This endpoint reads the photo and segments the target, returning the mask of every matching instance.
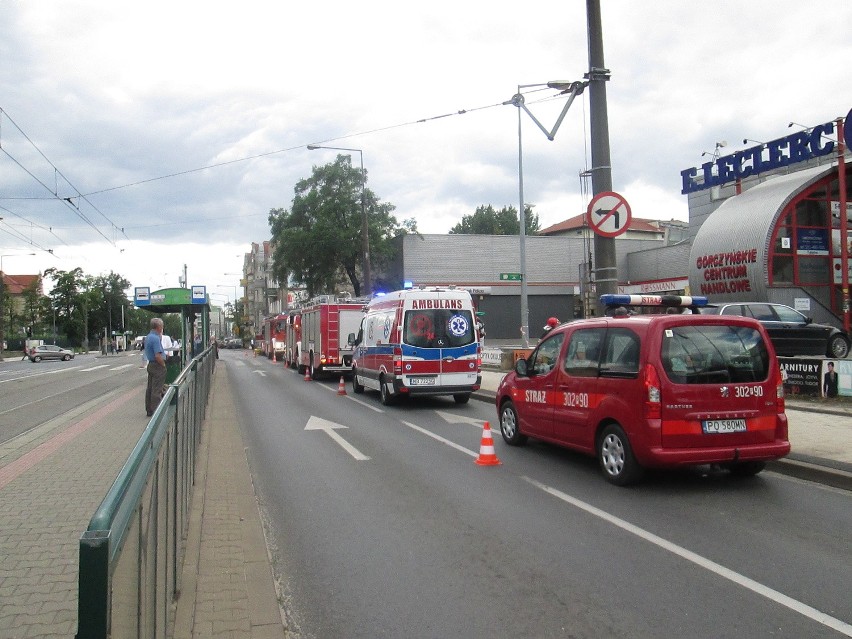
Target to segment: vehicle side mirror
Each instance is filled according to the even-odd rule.
[[[808,316],[805,316],[805,325],[808,325],[812,323],[813,322],[813,318]]]
[[[515,372],[520,376],[528,376],[528,372],[527,361],[526,359],[518,359],[515,364]]]
[[[349,333],[347,339],[347,343],[349,346],[353,346],[357,345],[357,342],[355,333]]]

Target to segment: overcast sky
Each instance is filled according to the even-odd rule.
[[[518,110],[506,104],[522,85],[582,79],[588,68],[585,1],[571,0],[504,3],[475,0],[434,0],[428,3],[315,1],[302,3],[262,1],[106,2],[99,0],[0,1],[0,253],[8,274],[80,267],[92,275],[116,271],[137,286],[176,286],[185,264],[190,285],[205,284],[217,303],[233,295],[249,244],[269,239],[268,210],[291,207],[295,182],[334,159],[336,151],[305,149],[309,143],[362,149],[370,187],[382,201],[393,203],[397,220],[415,218],[421,233],[445,233],[480,204],[518,207]],[[681,195],[680,170],[697,165],[724,140],[728,152],[743,147],[743,138],[764,141],[788,135],[790,121],[810,127],[846,115],[852,104],[852,3],[847,0],[761,0],[696,3],[679,0],[601,0],[605,59],[613,77],[607,85],[613,188],[629,200],[634,217],[687,220],[686,196]],[[545,227],[584,212],[591,194],[578,176],[589,164],[588,93],[575,101],[552,142],[523,115],[524,194]],[[526,103],[549,130],[565,103],[551,91],[527,92]]]

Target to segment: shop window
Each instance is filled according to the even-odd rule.
[[[796,222],[798,226],[827,227],[827,218],[826,213],[827,209],[825,201],[817,201],[808,199],[800,202],[796,205]]]
[[[816,257],[800,257],[798,261],[798,283],[804,285],[823,285],[831,281],[831,274],[830,261],[824,257],[814,256]]]
[[[776,255],[772,261],[772,283],[777,284],[793,284],[794,278],[793,256]]]

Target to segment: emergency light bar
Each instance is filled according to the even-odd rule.
[[[609,307],[624,306],[648,306],[671,307],[703,307],[708,305],[708,299],[703,296],[658,295],[657,295],[603,294],[600,298],[601,303],[605,306]]]

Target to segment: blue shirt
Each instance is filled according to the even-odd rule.
[[[164,363],[165,363],[166,356],[162,344],[161,337],[156,331],[152,330],[146,337],[145,341],[144,352],[146,361],[151,362],[156,362],[156,353],[160,353]]]

